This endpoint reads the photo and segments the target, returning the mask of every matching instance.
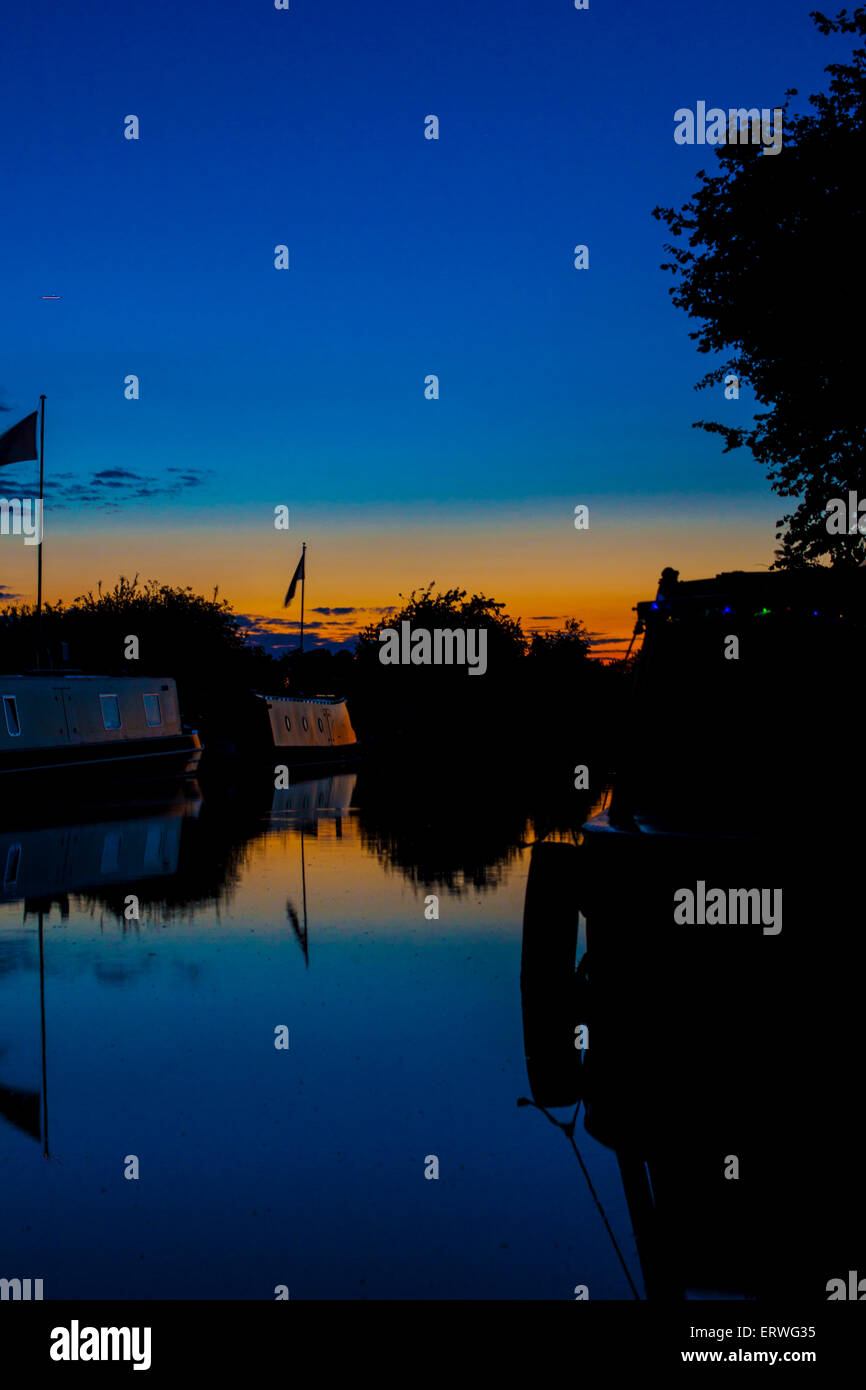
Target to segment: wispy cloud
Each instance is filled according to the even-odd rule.
[[[238,615],[246,640],[254,645],[261,645],[273,656],[277,657],[297,648],[299,639],[300,619],[269,618],[263,615]],[[335,652],[346,649],[352,651],[357,635],[357,624],[339,624],[335,626],[350,626],[350,631],[344,635],[322,635],[324,630],[332,631],[336,624],[314,621],[304,623],[304,640],[305,650],[328,650]]]
[[[189,488],[201,485],[210,475],[206,470],[168,468],[162,473],[149,476],[127,469],[115,467],[93,471],[84,477],[67,471],[49,473],[45,488],[46,507],[61,511],[76,506],[91,506],[100,511],[115,511],[137,500],[176,496]],[[36,475],[24,480],[22,474],[11,478],[5,470],[0,481],[3,496],[34,496],[37,490]]]

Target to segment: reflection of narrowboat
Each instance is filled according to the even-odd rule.
[[[38,773],[80,772],[88,777],[163,778],[194,775],[202,751],[197,733],[184,731],[181,723],[175,681],[162,677],[78,675],[65,672],[47,672],[38,674],[0,676],[0,785],[10,779],[31,778]]]
[[[341,816],[349,812],[357,780],[357,773],[353,771],[345,771],[326,777],[317,777],[302,781],[294,780],[288,788],[276,787],[273,792],[271,813],[289,817],[316,833],[317,818],[323,812],[339,821]],[[299,768],[295,777],[303,775]]]
[[[290,761],[314,762],[347,759],[357,753],[359,747],[357,737],[351,722],[345,699],[334,696],[260,696],[256,698],[262,701],[267,714],[273,746]]]
[[[198,816],[202,798],[183,794],[183,799],[142,815],[105,814],[105,818],[64,824],[30,825],[16,830],[0,828],[0,903],[24,900],[55,899],[68,894],[173,875],[178,869],[183,822]]]

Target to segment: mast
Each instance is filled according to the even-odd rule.
[[[300,629],[300,638],[299,653],[303,654],[304,634],[304,609],[305,587],[305,560],[306,544],[305,541],[302,545],[301,574],[301,606]]]
[[[37,643],[36,664],[38,670],[41,666],[42,644],[42,598],[43,574],[44,488],[44,449],[45,403],[46,397],[43,393],[40,397],[41,406],[40,425],[40,440],[39,457],[40,461],[39,478],[39,522],[40,530],[37,551]]]

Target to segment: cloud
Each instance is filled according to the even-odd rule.
[[[326,615],[340,615],[351,614],[367,610],[351,607],[319,607],[312,610],[314,612]]]
[[[276,630],[286,632],[300,631],[300,619],[271,618],[260,615],[249,615],[239,614],[236,615],[244,629],[253,632],[272,632]],[[304,630],[321,628],[325,625],[318,621],[305,621]]]
[[[246,640],[252,645],[261,645],[271,656],[278,657],[297,649],[299,643],[300,619],[272,618],[261,615],[238,615],[240,624]],[[349,635],[338,637],[321,635],[321,630],[329,626],[322,622],[315,621],[304,625],[304,650],[328,650],[335,653],[342,650],[353,652],[358,630],[353,624]]]
[[[45,503],[53,510],[64,510],[77,505],[93,505],[99,511],[115,511],[137,500],[174,496],[203,483],[209,475],[205,470],[168,468],[165,472],[177,475],[169,478],[163,473],[150,476],[122,468],[114,467],[93,471],[85,478],[68,471],[50,472],[45,486]],[[27,483],[5,476],[0,479],[1,495],[27,497],[36,494],[36,471]]]

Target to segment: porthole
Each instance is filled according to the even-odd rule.
[[[302,720],[302,724],[304,731],[309,731],[309,723],[307,717],[303,715]]]
[[[319,717],[317,717],[317,725],[320,732],[324,733],[324,725],[322,719]]]
[[[285,727],[287,732],[291,732],[291,721],[288,716],[284,716],[284,721]]]

